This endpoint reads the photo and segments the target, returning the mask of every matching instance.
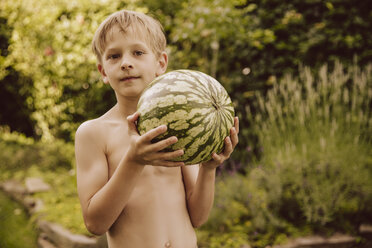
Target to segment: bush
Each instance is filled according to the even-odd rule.
[[[75,161],[74,158],[74,149],[73,144],[58,140],[51,142],[36,141],[32,138],[28,138],[21,134],[14,132],[9,132],[8,129],[3,127],[4,128],[0,128],[0,147],[1,151],[0,156],[1,165],[0,170],[0,180],[11,178],[18,171],[25,171],[29,168],[35,166],[42,170],[48,171],[49,170],[53,171],[59,168],[63,168],[66,170],[70,170],[74,168]]]
[[[67,0],[55,1],[51,4],[49,0],[3,0],[0,9],[0,102],[4,103],[3,110],[0,114],[0,123],[8,125],[15,130],[46,139],[59,138],[72,141],[75,130],[82,121],[100,116],[115,104],[115,96],[108,86],[104,85],[95,66],[96,61],[90,47],[92,37],[100,22],[111,13],[123,8],[147,12],[157,17],[164,26],[169,44],[170,60],[169,69],[187,68],[203,71],[217,78],[228,90],[234,102],[242,123],[248,124],[244,107],[250,103],[253,90],[270,88],[273,77],[280,77],[287,72],[294,72],[299,62],[315,67],[339,59],[347,64],[358,54],[360,66],[370,62],[372,57],[372,34],[370,30],[372,23],[369,10],[369,2],[365,0],[356,2],[351,0],[334,1],[302,0],[283,1],[273,0],[235,0],[231,1],[213,0],[171,0],[91,1],[87,0],[71,1]],[[244,138],[239,142],[239,147],[244,148],[251,136],[241,133]],[[234,155],[240,162],[246,157],[242,149]]]
[[[307,221],[311,223],[319,223],[323,225],[334,220],[339,211],[364,212],[370,207],[366,204],[372,200],[371,168],[372,118],[371,114],[372,88],[372,67],[368,66],[362,72],[356,65],[346,69],[340,64],[336,63],[333,71],[327,74],[327,66],[322,67],[314,78],[309,68],[301,68],[299,79],[294,79],[288,76],[274,85],[273,89],[268,92],[266,100],[258,94],[258,107],[261,111],[252,118],[255,124],[255,129],[264,150],[262,161],[271,177],[278,177],[283,193],[293,193]]]
[[[269,244],[286,242],[287,238],[314,232],[339,231],[355,233],[359,224],[372,216],[372,142],[371,138],[372,124],[371,108],[372,100],[372,66],[368,66],[362,70],[356,66],[345,68],[339,63],[335,63],[333,70],[329,72],[327,66],[322,67],[316,75],[308,68],[300,68],[299,77],[287,76],[278,82],[274,82],[272,89],[268,91],[266,96],[256,94],[257,104],[249,109],[253,132],[257,135],[261,152],[260,157],[255,164],[250,167],[245,175],[236,175],[221,178],[216,187],[216,203],[208,223],[200,232],[208,231],[209,235],[202,235],[202,239],[210,241],[224,239],[223,243],[234,237],[243,237],[255,247],[264,247]]]

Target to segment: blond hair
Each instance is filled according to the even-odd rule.
[[[112,14],[103,21],[95,33],[92,43],[92,47],[93,51],[97,57],[98,62],[102,62],[102,56],[106,47],[107,43],[107,36],[108,32],[112,30],[114,26],[117,27],[126,34],[129,28],[137,35],[145,39],[145,40],[155,54],[158,56],[166,49],[166,39],[164,33],[163,28],[160,22],[149,16],[143,13],[125,10],[121,10]]]

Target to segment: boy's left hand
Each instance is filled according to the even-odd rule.
[[[235,126],[230,129],[230,136],[226,137],[224,141],[225,141],[225,146],[223,152],[219,154],[213,153],[212,155],[212,159],[208,161],[201,164],[201,166],[202,166],[209,169],[214,169],[216,168],[226,160],[229,158],[234,149],[238,143],[239,124],[239,120],[237,116],[234,119],[234,125]]]

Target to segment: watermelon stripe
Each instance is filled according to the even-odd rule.
[[[211,85],[207,85],[204,80],[203,82],[201,79],[203,76],[202,77],[198,77],[195,75],[189,74],[189,76],[193,79],[198,82],[198,85],[195,85],[195,88],[199,88],[204,94],[206,96],[210,95],[210,92],[211,90],[209,86]]]
[[[180,149],[184,149],[185,154],[174,161],[183,161],[187,164],[193,164],[202,162],[211,159],[212,152],[220,153],[224,145],[224,138],[229,135],[229,131],[233,124],[234,109],[231,101],[225,90],[216,80],[201,72],[186,70],[180,70],[168,73],[156,79],[146,88],[138,102],[138,111],[140,114],[138,121],[138,129],[141,135],[158,126],[164,124],[168,126],[167,132],[152,141],[156,142],[167,137],[176,136],[179,142],[164,150],[169,151]]]

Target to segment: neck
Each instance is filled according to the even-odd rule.
[[[117,104],[118,110],[121,115],[126,118],[127,117],[130,115],[131,115],[136,112],[137,108],[138,98],[129,98],[131,99],[125,98],[127,99],[119,98],[117,96]]]

